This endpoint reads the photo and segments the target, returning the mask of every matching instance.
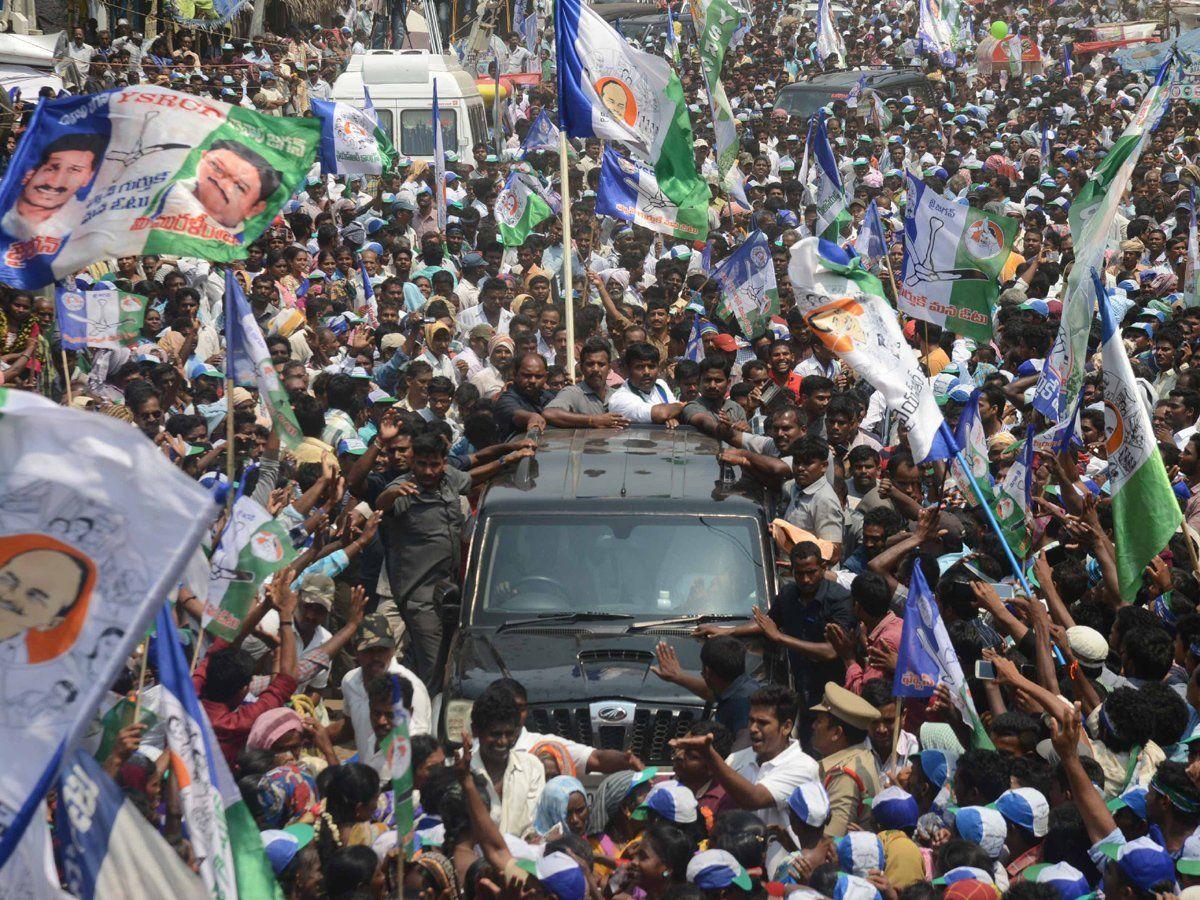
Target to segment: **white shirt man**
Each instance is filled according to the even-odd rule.
[[[785,750],[766,762],[760,764],[752,746],[732,753],[725,761],[736,772],[750,782],[767,788],[775,802],[774,806],[757,810],[756,814],[767,826],[778,825],[786,829],[788,825],[787,800],[796,787],[803,783],[819,780],[820,772],[818,763],[801,749],[800,743],[792,739]]]
[[[515,748],[509,752],[508,761],[502,780],[503,800],[499,796],[479,754],[472,754],[471,770],[482,774],[486,780],[490,801],[491,817],[503,833],[520,836],[532,825],[540,797],[545,786],[545,770],[541,761],[530,753]]]
[[[354,730],[355,744],[361,762],[371,766],[382,774],[386,760],[386,754],[379,752],[370,714],[370,706],[363,678],[362,668],[358,667],[346,673],[341,684],[345,714],[349,717]],[[399,674],[411,684],[413,692],[412,713],[410,724],[410,735],[432,734],[432,710],[429,694],[423,682],[412,672],[392,659],[386,671],[390,674]]]
[[[609,411],[626,417],[631,423],[648,423],[652,421],[651,412],[654,407],[663,404],[672,404],[677,402],[675,396],[664,380],[658,379],[648,394],[644,394],[628,381],[615,391],[609,399]]]

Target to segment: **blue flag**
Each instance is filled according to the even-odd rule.
[[[272,364],[263,333],[256,321],[236,276],[230,269],[226,274],[225,314],[226,336],[226,375],[236,383],[258,387],[260,401],[269,413],[273,428],[279,436],[282,443],[290,449],[299,445],[303,437],[278,373]]]
[[[693,313],[693,319],[692,328],[688,338],[684,354],[684,358],[700,363],[704,356],[704,351],[701,326],[701,319],[699,313]]]
[[[946,684],[951,701],[960,714],[964,723],[972,729],[972,741],[976,746],[994,749],[985,729],[977,714],[962,669],[935,601],[918,562],[914,562],[907,595],[893,687],[895,697],[931,697],[939,684]]]
[[[543,109],[531,124],[521,148],[522,155],[545,150],[557,150],[560,142],[559,135],[559,130],[552,121],[547,111]]]
[[[883,258],[886,254],[887,250],[885,233],[875,200],[872,200],[866,210],[863,221],[855,241],[854,248],[858,255],[863,258],[864,264],[869,268]]]
[[[71,893],[83,900],[108,896],[153,896],[167,892],[176,897],[194,897],[206,895],[204,885],[90,754],[77,748],[64,768],[55,815],[63,869]]]
[[[898,650],[893,692],[896,697],[931,697],[940,679],[941,668],[936,653],[937,642],[936,627],[943,624],[918,562],[914,562],[907,597],[902,635]]]
[[[755,231],[747,240],[725,259],[711,276],[721,287],[720,300],[716,309],[717,313],[735,320],[745,337],[750,340],[762,333],[771,317],[779,314],[780,308],[774,268],[768,238],[760,231]]]
[[[361,257],[358,261],[360,275],[363,286],[363,301],[359,308],[361,309],[365,306],[368,311],[368,317],[377,323],[378,321],[378,315],[377,304],[370,276]]]

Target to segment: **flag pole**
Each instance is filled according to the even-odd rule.
[[[61,347],[61,351],[64,381],[67,400],[67,405],[72,405],[73,401],[71,370],[68,359],[67,351],[65,347]]]
[[[562,270],[566,300],[564,309],[565,325],[567,332],[567,345],[566,374],[569,382],[575,383],[575,337],[572,258],[573,254],[571,234],[571,222],[569,176],[567,149],[567,134],[565,126],[559,130],[559,167],[561,198],[563,245],[563,259]]]
[[[225,367],[226,430],[226,469],[227,479],[226,502],[226,517],[232,514],[234,494],[235,455],[234,451],[235,433],[233,401],[232,396],[234,385],[232,357],[234,326],[234,317],[231,296],[233,292],[231,282],[233,277],[232,268],[225,271],[225,294],[223,308],[225,319],[226,352]]]
[[[141,692],[144,686],[146,677],[149,651],[148,639],[141,644],[142,656],[140,670],[136,691],[134,712],[133,717],[132,724],[137,724],[140,713],[142,702],[142,696]]]

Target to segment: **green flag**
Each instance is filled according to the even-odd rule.
[[[286,528],[260,505],[249,497],[238,498],[211,559],[209,593],[202,618],[202,627],[215,636],[230,640],[235,636],[264,580],[295,559],[296,553]]]
[[[536,226],[551,216],[552,210],[521,173],[513,172],[509,176],[503,188],[498,194],[494,204],[494,214],[497,221],[502,242],[507,247],[520,247]]]

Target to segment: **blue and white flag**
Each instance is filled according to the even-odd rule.
[[[390,138],[380,123],[368,91],[364,85],[364,110],[343,102],[310,99],[312,113],[321,123],[321,137],[318,154],[323,173],[339,175],[380,175],[392,167],[397,157]]]
[[[4,702],[0,717],[0,809],[6,829],[0,839],[0,869],[6,863],[59,770],[59,762],[70,755],[129,656],[180,577],[219,510],[208,492],[174,465],[136,429],[114,419],[59,406],[35,394],[0,387],[0,567],[0,658],[3,662]]]
[[[1042,121],[1040,131],[1040,151],[1041,163],[1040,170],[1042,174],[1047,174],[1050,168],[1051,158],[1050,132],[1045,121]]]
[[[972,731],[976,746],[993,748],[986,731],[978,716],[959,660],[952,644],[936,603],[918,562],[914,562],[908,590],[892,691],[896,697],[931,697],[939,683],[946,684],[953,704]]]
[[[779,301],[775,274],[770,245],[762,231],[755,231],[721,263],[711,276],[721,287],[720,296],[716,309],[718,314],[736,321],[745,338],[752,340],[764,331],[771,317],[779,314]]]
[[[559,126],[571,137],[594,137],[619,141],[653,170],[658,190],[679,208],[679,217],[703,240],[708,232],[709,187],[696,170],[691,124],[680,80],[666,59],[634,48],[584,0],[559,0],[554,4]]]
[[[851,219],[847,209],[847,200],[836,158],[829,142],[824,116],[820,112],[814,116],[810,130],[813,147],[811,162],[815,167],[816,184],[813,188],[814,202],[817,208],[815,236],[835,242],[840,242],[841,227]]]
[[[557,151],[560,143],[560,133],[546,110],[544,108],[533,121],[521,146],[522,155],[540,151]]]
[[[876,202],[873,198],[865,211],[864,217],[854,244],[855,251],[863,260],[866,267],[871,268],[881,260],[887,253],[886,237]]]
[[[63,772],[55,815],[63,870],[70,893],[82,900],[115,897],[169,897],[181,900],[205,900],[209,896],[204,884],[107,774],[93,757],[82,750],[76,750]]]
[[[983,391],[975,389],[961,412],[955,431],[955,440],[962,452],[961,458],[966,461],[970,475],[978,485],[985,500],[990,504],[993,500],[993,481],[989,469],[989,459],[985,433],[978,409],[979,401]],[[978,506],[979,500],[971,486],[970,479],[956,456],[951,462],[951,473],[965,500],[972,507]]]
[[[208,718],[199,701],[171,611],[163,605],[156,620],[157,639],[154,643],[154,661],[160,684],[159,718],[166,722],[167,753],[181,794],[184,823],[196,857],[200,862],[200,875],[212,897],[273,898],[279,893],[256,823],[248,810],[220,748]]]
[[[432,93],[432,116],[434,171],[434,191],[438,230],[444,232],[447,224],[446,181],[446,163],[444,141],[442,130],[436,77],[434,78]],[[499,105],[499,92],[497,91],[495,103]]]
[[[258,388],[260,402],[269,414],[273,428],[286,448],[295,448],[302,442],[303,436],[294,415],[290,401],[270,357],[265,338],[246,299],[240,283],[232,270],[226,270],[225,286],[226,364],[229,376],[235,383]]]
[[[687,241],[703,240],[706,234],[689,222],[680,220],[680,207],[661,188],[653,170],[643,163],[621,155],[610,147],[606,147],[602,157],[596,204],[596,214],[610,216],[640,225],[652,231]]]
[[[246,247],[258,238],[301,183],[315,156],[321,129],[316,119],[269,116],[234,105],[156,86],[142,84],[89,95],[69,96],[39,103],[0,183],[0,280],[13,287],[35,289],[74,275],[99,259],[168,253],[222,262],[246,257]]]
[[[704,356],[704,350],[701,327],[701,318],[699,314],[694,312],[692,326],[685,349],[684,358],[696,362],[700,362]]]
[[[360,257],[358,261],[359,272],[362,283],[363,293],[362,302],[359,306],[359,313],[364,315],[372,325],[378,325],[378,307],[374,289],[364,261]]]
[[[829,56],[835,57],[837,66],[845,66],[845,48],[844,41],[832,14],[832,0],[818,0],[816,24],[816,46],[820,64],[823,68],[827,65]]]

